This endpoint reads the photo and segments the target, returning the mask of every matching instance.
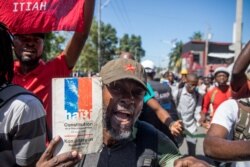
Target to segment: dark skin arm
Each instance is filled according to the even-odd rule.
[[[182,121],[180,120],[174,121],[174,123],[171,117],[168,112],[169,111],[167,111],[163,108],[161,106],[157,100],[153,98],[151,98],[147,103],[147,104],[155,113],[161,122],[167,126],[168,126],[171,132],[174,136],[177,136],[181,134],[182,130]]]
[[[232,71],[231,82],[231,87],[233,91],[237,92],[241,87],[245,82],[246,84],[247,78],[245,72],[247,68],[250,63],[250,40],[243,49],[236,60]]]
[[[212,124],[210,128],[207,133],[207,135],[204,140],[204,144],[203,146],[205,155],[211,157],[211,158],[223,161],[239,161],[250,160],[250,141],[237,140],[233,141],[231,140],[227,140],[226,137],[228,134],[228,132],[226,128],[220,125],[216,124]]]
[[[36,164],[36,167],[50,167],[63,166],[72,167],[78,163],[82,157],[83,156],[76,151],[72,151],[64,153],[61,154],[53,157],[53,153],[55,149],[57,144],[58,144],[61,139],[59,136],[57,137],[56,137],[52,140],[47,148]]]
[[[74,33],[72,38],[71,39],[68,43],[64,51],[63,51],[65,55],[67,65],[69,69],[73,68],[77,61],[88,37],[92,21],[93,15],[94,10],[95,0],[85,0],[84,11],[84,17],[83,15],[84,21],[84,27],[83,32],[76,32]]]

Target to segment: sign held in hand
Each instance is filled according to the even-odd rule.
[[[102,88],[101,79],[97,77],[93,78],[84,78],[57,78],[52,80],[52,96],[53,128],[53,137],[58,135],[62,137],[62,141],[57,148],[54,155],[73,150],[76,150],[84,154],[87,154],[97,152],[100,150],[103,142],[103,126],[102,121],[103,117],[102,106]]]

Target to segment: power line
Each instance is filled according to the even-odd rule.
[[[117,19],[120,22],[124,30],[124,31],[126,26],[125,26],[125,23],[122,21],[122,19],[121,19],[120,15],[118,14],[119,12],[117,12],[116,8],[114,7],[113,3],[111,3],[111,6],[113,10],[116,17],[117,17]],[[113,2],[113,1],[112,1]]]
[[[118,1],[114,1],[115,3],[113,4],[115,4],[117,9],[118,9],[119,12],[117,13],[121,16],[121,20],[126,24],[124,25],[128,25],[128,23],[123,13],[124,13],[120,6],[120,3]],[[120,1],[121,0],[119,0],[119,1]]]
[[[102,9],[107,6],[109,5],[107,4],[109,4],[111,0],[106,0],[104,4],[101,5],[101,9]]]
[[[125,18],[127,19],[129,27],[133,29],[133,27],[131,23],[132,23],[129,17],[129,12],[128,14],[126,6],[123,1],[124,0],[120,0],[122,8],[123,9],[124,9]]]

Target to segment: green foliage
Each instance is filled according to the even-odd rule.
[[[89,71],[98,72],[98,57],[97,53],[98,47],[98,25],[97,20],[93,19],[92,25],[88,39],[82,52],[79,60],[74,70],[89,72]],[[116,35],[116,30],[109,24],[104,24],[102,21],[101,24],[101,57],[100,61],[101,65],[105,64],[108,61],[114,58],[118,39]]]
[[[58,54],[63,51],[62,50],[61,45],[65,42],[65,38],[61,35],[60,34],[59,32],[50,32],[52,33],[47,33],[44,41],[44,46],[43,59],[46,61],[51,59],[58,55]]]
[[[137,61],[140,62],[141,58],[145,56],[145,51],[142,47],[141,44],[142,46],[141,37],[139,36],[131,35],[131,37],[130,38],[128,34],[125,34],[120,40],[120,45],[118,49],[118,53],[119,55],[122,51],[131,52],[134,56]]]
[[[85,46],[77,63],[74,69],[78,71],[82,71],[86,73],[89,72],[96,72],[98,71],[98,67],[97,52],[96,48],[93,47],[90,42],[87,42]]]
[[[102,61],[101,65],[105,64],[108,61],[113,59],[115,55],[117,47],[118,39],[116,35],[116,30],[109,24],[105,25],[107,26],[103,25],[101,31],[102,32],[101,48]]]
[[[145,52],[141,45],[141,37],[139,36],[125,34],[120,40],[118,39],[116,29],[112,27],[112,25],[101,22],[101,56],[100,63],[102,67],[106,62],[115,58],[117,54],[120,54],[120,51],[127,51],[132,52],[138,62],[145,54]],[[89,36],[87,40],[84,48],[79,58],[75,67],[74,66],[74,71],[80,71],[85,73],[92,72],[98,72],[98,24],[96,19],[94,17],[91,28]],[[65,43],[65,39],[62,34],[57,32],[55,32],[46,34],[44,53],[43,57],[46,61],[58,55],[62,51],[61,46]],[[119,40],[119,46],[117,49],[118,41]]]
[[[203,35],[199,30],[198,32],[194,32],[193,36],[189,38],[191,39],[189,40],[194,40],[201,41],[203,39]]]
[[[169,64],[169,69],[174,70],[172,69],[177,69],[179,72],[181,69],[181,58],[183,43],[182,41],[179,41],[175,43],[175,47],[173,48],[172,49],[170,53],[169,54],[170,59]]]

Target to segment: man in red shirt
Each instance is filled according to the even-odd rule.
[[[229,73],[225,67],[219,67],[215,70],[214,74],[215,80],[215,87],[210,89],[205,95],[204,94],[203,101],[201,115],[200,122],[202,125],[204,124],[206,119],[205,120],[206,115],[210,109],[210,116],[213,116],[213,114],[221,103],[230,98],[231,98],[231,91],[230,87],[227,83],[228,81]]]
[[[93,16],[94,6],[94,0],[85,0],[84,11],[84,26],[83,32],[75,32],[62,53],[54,59],[50,61],[45,63],[41,58],[43,52],[44,46],[44,34],[36,33],[38,34],[15,34],[13,41],[14,45],[14,49],[16,56],[18,60],[14,66],[14,74],[13,83],[20,85],[36,94],[43,102],[47,115],[46,117],[48,126],[48,135],[51,135],[52,125],[52,78],[64,77],[68,77],[70,74],[72,69],[76,63],[79,56],[83,47],[88,36]]]
[[[237,59],[236,59],[232,72],[231,83],[232,94],[233,98],[239,99],[240,98],[250,97],[250,82],[245,74],[246,71],[250,63],[250,41],[249,41],[241,52]]]

